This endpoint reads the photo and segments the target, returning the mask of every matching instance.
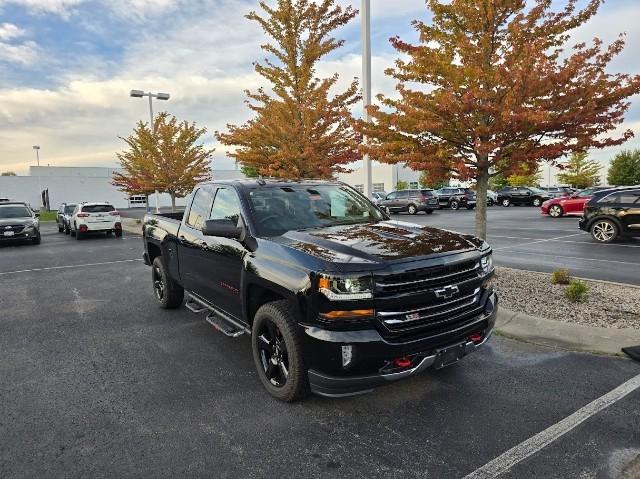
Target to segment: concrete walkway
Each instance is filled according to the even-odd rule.
[[[508,337],[536,344],[571,350],[613,355],[622,354],[621,348],[631,346],[640,345],[640,330],[634,329],[623,329],[603,328],[539,318],[501,308],[499,312],[495,331]]]

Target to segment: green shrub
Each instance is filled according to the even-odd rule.
[[[578,280],[572,280],[570,284],[565,288],[565,297],[570,301],[575,303],[584,301],[588,291],[588,287],[586,283]]]
[[[142,222],[142,220],[140,219],[136,219],[136,224],[141,224]]]
[[[551,276],[551,284],[561,284],[565,285],[571,283],[571,277],[568,269],[558,269],[553,272]]]

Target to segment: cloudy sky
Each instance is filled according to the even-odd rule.
[[[156,109],[165,109],[182,118],[196,121],[209,129],[207,142],[214,145],[213,131],[224,128],[225,124],[244,122],[249,114],[243,103],[243,89],[256,87],[260,81],[253,72],[251,62],[263,58],[258,46],[263,38],[256,25],[244,19],[244,14],[257,6],[257,0],[0,0],[0,171],[12,170],[24,175],[35,161],[31,145],[41,145],[41,163],[56,166],[116,166],[114,153],[123,147],[119,137],[128,135],[136,121],[149,118],[146,100],[128,98],[129,89],[171,93],[171,101],[156,104]],[[423,0],[372,0],[373,93],[393,91],[393,84],[381,73],[396,57],[387,40],[394,34],[413,41],[415,36],[408,23],[414,18],[429,19]],[[575,33],[576,40],[588,40],[596,36],[610,42],[619,31],[627,33],[627,49],[611,66],[611,71],[640,72],[640,2],[636,0],[608,0],[595,19]],[[359,21],[354,21],[338,33],[347,40],[346,47],[322,64],[319,73],[340,72],[345,82],[360,74]],[[626,128],[632,128],[640,136],[640,98],[635,97],[627,118]],[[218,169],[234,167],[218,144],[214,164]],[[612,149],[593,153],[604,162],[616,152]],[[639,137],[624,146],[640,147]],[[359,6],[360,0],[339,0]]]

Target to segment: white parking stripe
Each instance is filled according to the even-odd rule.
[[[543,256],[557,258],[571,259],[583,261],[600,262],[606,263],[621,264],[629,266],[632,265],[640,265],[640,263],[633,262],[629,261],[620,261],[610,260],[591,258],[570,256],[553,254],[548,254],[536,252],[519,251],[517,250],[512,252],[515,253],[524,255],[539,256]],[[495,258],[499,261],[501,258]]]
[[[593,401],[564,419],[514,447],[468,475],[463,479],[483,479],[496,478],[508,471],[515,465],[536,453],[599,412],[623,398],[640,387],[640,374],[629,380],[603,396]]]
[[[493,248],[493,250],[501,250],[531,245],[541,243],[555,241],[570,237],[582,235],[584,233],[577,233],[573,234],[565,235],[553,238],[538,239],[538,240],[526,243],[501,247]]]
[[[546,241],[553,242],[565,243],[580,244],[588,244],[602,246],[617,247],[640,248],[640,245],[631,244],[609,243],[601,243],[593,241],[575,241],[556,239],[550,239]],[[488,241],[494,238],[507,239],[534,240],[539,240],[536,238],[524,237],[512,236],[492,235],[488,235]]]
[[[54,270],[75,268],[95,266],[123,263],[136,262],[143,261],[143,259],[128,259],[126,260],[119,260],[106,262],[92,263],[83,264],[75,265],[69,265],[48,267],[28,269],[22,270],[17,270],[5,272],[0,272],[0,276],[2,275],[6,275],[22,273],[44,271]]]

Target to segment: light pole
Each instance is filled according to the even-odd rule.
[[[371,103],[371,45],[370,22],[370,0],[362,0],[361,7],[361,21],[362,65],[362,80],[363,102],[363,120],[368,121],[370,120],[367,108]],[[367,153],[363,157],[364,189],[364,193],[367,198],[371,198],[372,190],[372,170],[371,159]],[[366,137],[362,140],[367,143]]]
[[[38,177],[39,199],[39,209],[42,209],[43,203],[42,192],[41,173],[39,167],[40,167],[39,160],[39,154],[40,146],[36,145],[32,147],[34,151],[35,149],[37,162],[38,172]]]
[[[149,99],[150,125],[151,132],[155,137],[155,128],[152,99],[155,98],[159,100],[169,100],[171,94],[165,93],[159,93],[155,94],[150,92],[145,92],[141,90],[130,90],[130,96],[134,98],[141,98],[147,96]],[[160,213],[159,204],[159,192],[156,188],[155,192],[156,206],[156,213]]]

